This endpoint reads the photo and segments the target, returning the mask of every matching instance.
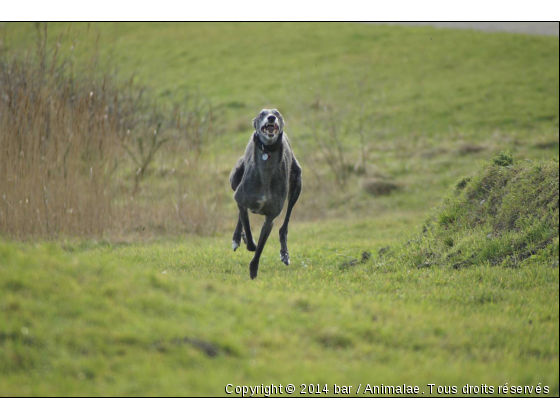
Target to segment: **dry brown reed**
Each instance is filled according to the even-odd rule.
[[[45,28],[36,51],[23,57],[0,57],[0,235],[17,239],[40,238],[54,238],[62,236],[98,236],[108,231],[122,233],[127,229],[134,231],[151,219],[164,220],[175,229],[205,234],[213,223],[207,221],[215,212],[209,207],[197,211],[178,194],[165,201],[165,206],[161,207],[161,195],[139,185],[164,144],[168,143],[175,154],[181,153],[196,163],[211,125],[211,112],[195,106],[187,111],[176,108],[168,113],[164,109],[153,106],[142,98],[143,91],[131,83],[116,85],[114,75],[99,72],[95,67],[79,73],[68,58],[60,59],[58,43],[48,51]]]
[[[118,95],[113,92],[106,82],[96,83],[90,80],[78,80],[67,78],[45,60],[37,64],[28,59],[24,61],[16,59],[7,63],[2,61],[0,69],[0,215],[0,232],[17,237],[50,236],[67,233],[76,234],[97,234],[104,230],[111,222],[110,204],[111,200],[110,179],[119,143],[119,130],[122,125]]]

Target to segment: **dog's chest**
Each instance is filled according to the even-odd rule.
[[[282,209],[287,193],[287,176],[280,171],[274,174],[269,173],[264,176],[256,171],[245,174],[242,182],[239,188],[240,192],[239,197],[243,201],[242,205],[254,213],[264,215],[264,214],[279,213]]]

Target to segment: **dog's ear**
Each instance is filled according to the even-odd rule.
[[[253,119],[252,122],[254,129],[257,130],[257,123],[258,117],[257,117]]]

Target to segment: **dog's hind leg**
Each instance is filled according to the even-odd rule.
[[[273,226],[273,222],[274,218],[267,216],[260,233],[260,235],[257,247],[255,254],[250,264],[250,275],[251,279],[256,278],[258,270],[260,257],[265,245]]]
[[[235,252],[237,248],[239,248],[243,232],[243,228],[241,220],[239,216],[238,215],[238,219],[236,227],[233,234],[232,245],[233,252],[234,250]]]
[[[247,250],[253,252],[258,248],[254,242],[250,226],[249,217],[247,209],[242,207],[238,205],[239,211],[239,220],[242,224],[243,228],[245,232],[245,239],[247,246]],[[237,232],[237,227],[236,230]]]
[[[281,248],[280,253],[280,260],[286,265],[290,264],[289,254],[287,246],[288,225],[289,223],[292,210],[298,199],[302,188],[301,169],[295,158],[293,159],[290,178],[288,205],[284,222],[279,231]]]

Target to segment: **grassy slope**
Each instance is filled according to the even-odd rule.
[[[508,147],[518,158],[547,158],[558,154],[558,38],[366,25],[214,25],[94,24],[86,36],[87,25],[50,25],[51,36],[65,29],[80,41],[75,55],[87,55],[85,46],[99,34],[102,60],[112,56],[124,74],[135,70],[140,80],[151,84],[163,101],[180,100],[193,88],[209,95],[216,108],[218,134],[214,158],[226,171],[245,145],[252,113],[266,105],[276,105],[286,115],[296,150],[304,164],[311,149],[306,117],[315,100],[336,105],[349,117],[364,103],[373,122],[370,158],[380,170],[406,185],[403,192],[371,201],[351,190],[340,201],[370,217],[354,220],[299,224],[297,207],[290,232],[292,266],[287,269],[278,260],[278,245],[274,234],[264,252],[258,281],[247,282],[250,255],[241,250],[233,254],[228,247],[230,235],[124,246],[83,244],[66,247],[0,244],[0,395],[221,395],[224,384],[299,383],[412,383],[427,391],[426,384],[549,384],[552,395],[559,395],[558,270],[537,264],[519,269],[476,267],[455,271],[434,267],[422,271],[399,266],[383,272],[366,263],[341,271],[340,264],[365,252],[396,244],[416,229],[426,211],[457,178],[471,173],[478,160]],[[27,46],[35,40],[34,26],[6,24],[3,30],[8,45]],[[187,337],[213,343],[221,350],[215,359],[183,339]],[[458,152],[462,142],[481,144],[486,148],[476,155]],[[350,130],[343,146],[352,151],[358,137]],[[302,202],[312,199],[303,192]]]
[[[399,263],[405,261],[413,267],[424,267],[434,265],[462,268],[466,266],[490,264],[511,267],[538,262],[558,266],[558,219],[559,171],[558,160],[540,161],[514,161],[510,155],[504,153],[482,166],[478,172],[459,181],[434,210],[425,224],[423,231],[401,247],[388,253],[389,259]]]
[[[49,24],[48,33],[52,44],[63,33],[62,54],[74,43],[73,55],[79,64],[98,46],[100,61],[113,63],[126,80],[132,72],[142,84],[148,84],[160,102],[183,101],[197,92],[210,99],[214,107],[215,133],[206,155],[211,164],[221,168],[225,179],[235,159],[242,154],[251,129],[250,118],[265,106],[278,107],[286,117],[296,153],[304,166],[308,188],[314,175],[309,170],[312,160],[321,158],[310,132],[313,105],[331,105],[338,118],[343,148],[351,165],[356,161],[359,141],[356,118],[362,108],[367,120],[365,134],[369,150],[370,172],[380,172],[405,185],[404,193],[373,199],[359,189],[360,179],[352,178],[345,192],[334,193],[328,202],[334,215],[343,216],[347,212],[365,215],[404,207],[424,212],[436,204],[449,185],[471,171],[476,161],[508,149],[517,156],[533,159],[558,155],[559,87],[558,38],[510,34],[357,24],[162,24]],[[35,45],[37,34],[34,24],[6,24],[1,32],[6,46],[16,48]],[[178,182],[174,179],[148,178],[164,196],[149,199],[159,201],[176,194]],[[180,177],[184,156],[174,156],[155,163],[163,167],[175,167]],[[462,153],[461,145],[476,144],[483,147],[478,153]],[[331,174],[320,173],[321,178],[331,180]],[[227,203],[235,210],[228,191]]]
[[[505,34],[488,34],[479,32],[348,24],[188,24],[50,24],[49,35],[53,42],[59,34],[66,33],[65,46],[78,39],[75,55],[89,55],[88,47],[98,36],[102,61],[111,59],[127,74],[134,70],[142,82],[152,85],[161,96],[181,100],[196,89],[211,97],[216,103],[231,109],[234,115],[245,119],[267,104],[291,111],[297,103],[310,105],[317,96],[336,96],[330,99],[344,99],[353,105],[357,101],[373,101],[377,121],[408,137],[421,132],[445,132],[452,125],[461,129],[484,130],[532,129],[539,125],[539,121],[558,122],[558,53],[558,38]],[[33,25],[7,24],[5,42],[9,45],[31,44],[37,38]]]

